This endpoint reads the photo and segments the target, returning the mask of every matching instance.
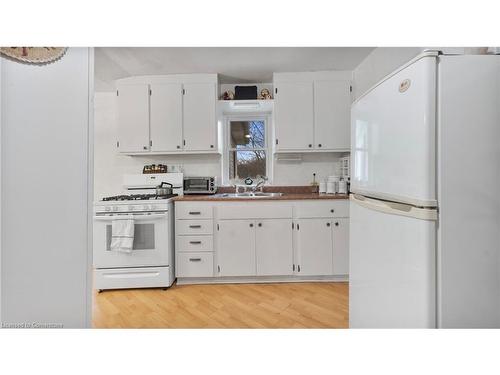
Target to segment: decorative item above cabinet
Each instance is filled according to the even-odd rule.
[[[329,71],[331,72],[274,73],[274,115],[275,137],[274,142],[275,152],[344,152],[350,150],[350,116],[352,71]]]
[[[119,153],[131,155],[206,153],[219,153],[218,143],[216,110],[217,102],[217,74],[182,74],[180,75],[150,76],[130,77],[116,81],[118,106],[117,141],[116,145]]]

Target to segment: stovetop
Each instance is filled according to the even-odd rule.
[[[101,200],[107,202],[120,201],[134,201],[157,200],[162,200],[172,198],[178,196],[178,194],[161,195],[151,194],[132,194],[128,195],[119,195],[107,197],[105,197]]]

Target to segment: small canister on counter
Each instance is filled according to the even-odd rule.
[[[337,176],[329,176],[327,180],[327,194],[336,194],[338,191],[338,187],[339,179],[341,179]]]
[[[338,193],[341,194],[347,194],[347,182],[342,178],[341,178],[338,184]]]
[[[320,181],[319,186],[319,192],[320,194],[324,194],[327,193],[327,184],[326,180],[322,180],[324,181]]]

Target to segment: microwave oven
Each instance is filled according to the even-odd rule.
[[[184,177],[183,188],[185,194],[215,194],[217,190],[216,181],[215,177]]]

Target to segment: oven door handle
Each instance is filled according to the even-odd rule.
[[[145,214],[123,215],[94,215],[94,220],[103,221],[111,221],[122,218],[124,219],[128,218],[132,219],[136,221],[142,220],[146,220],[163,219],[168,217],[167,213],[163,214]]]

